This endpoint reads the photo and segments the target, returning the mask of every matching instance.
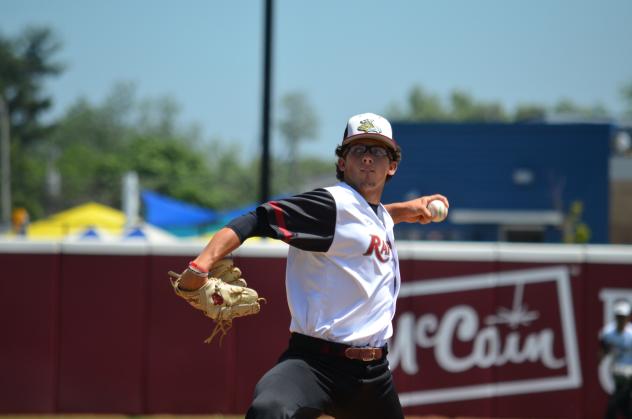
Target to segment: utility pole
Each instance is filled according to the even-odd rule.
[[[270,195],[270,180],[271,176],[270,169],[270,125],[271,103],[272,42],[273,26],[273,0],[265,0],[265,7],[264,34],[264,54],[263,89],[262,118],[262,147],[260,183],[260,203],[268,202]]]
[[[0,176],[1,180],[0,189],[1,213],[0,228],[0,232],[5,232],[10,230],[11,222],[11,181],[10,158],[10,128],[9,111],[8,106],[1,94],[0,96]]]

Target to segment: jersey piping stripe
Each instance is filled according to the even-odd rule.
[[[284,217],[281,209],[275,201],[270,201],[269,204],[274,210],[275,216],[277,223],[279,231],[283,234],[283,241],[288,241],[292,238],[292,233],[288,230],[286,228]]]

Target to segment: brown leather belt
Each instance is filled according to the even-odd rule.
[[[350,359],[361,360],[367,362],[382,359],[383,355],[383,351],[382,348],[362,347],[349,347],[344,350],[345,357]]]
[[[383,359],[387,353],[387,347],[355,347],[339,343],[332,342],[297,333],[292,333],[290,341],[290,348],[311,353],[330,355],[337,356],[352,360],[357,360],[365,362],[369,362]]]

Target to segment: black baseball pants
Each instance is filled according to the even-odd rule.
[[[381,359],[369,362],[348,359],[341,355],[320,353],[315,347],[311,347],[305,336],[293,334],[288,350],[281,356],[277,365],[267,372],[257,384],[253,402],[246,415],[247,419],[273,419],[295,418],[299,419],[317,418],[324,413],[339,419],[404,419],[399,400],[385,356]]]
[[[608,419],[617,419],[617,412],[621,413],[625,419],[632,419],[632,412],[631,408],[632,396],[632,377],[626,377],[615,375],[613,377],[615,384],[615,389],[613,394],[609,398],[605,418]]]

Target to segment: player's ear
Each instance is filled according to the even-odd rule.
[[[394,161],[391,161],[389,165],[388,175],[392,176],[396,173],[398,166],[398,162]]]
[[[344,159],[340,157],[338,160],[337,164],[338,168],[340,171],[344,171],[345,169],[345,161]]]

